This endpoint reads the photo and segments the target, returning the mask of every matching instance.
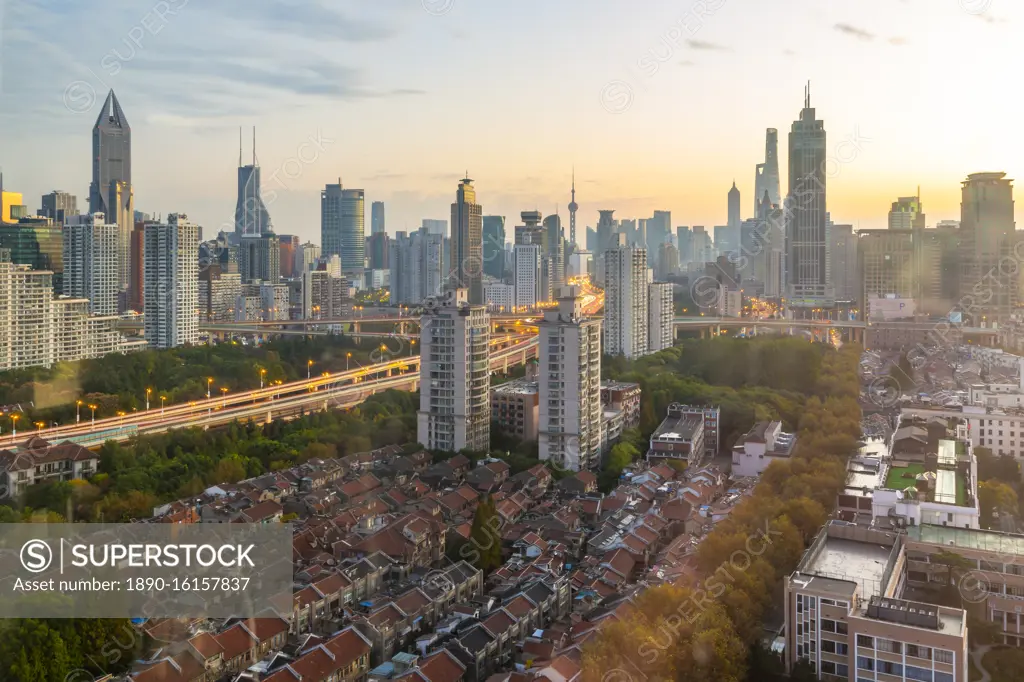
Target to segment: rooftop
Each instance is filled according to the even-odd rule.
[[[492,388],[492,395],[534,395],[538,393],[538,383],[534,381],[530,381],[523,379],[517,379],[499,385]]]
[[[861,588],[861,596],[866,600],[881,593],[881,582],[892,552],[892,547],[871,543],[831,537],[826,537],[822,547],[801,568],[802,573],[844,581],[850,581],[859,584]]]
[[[967,549],[974,549],[995,552],[1005,555],[1015,555],[1024,557],[1024,535],[1008,534],[993,531],[939,526],[925,524],[908,528],[906,532],[910,540]]]
[[[692,440],[698,431],[702,431],[704,427],[704,416],[693,414],[683,414],[677,416],[673,415],[665,418],[654,433],[652,438],[663,440]]]

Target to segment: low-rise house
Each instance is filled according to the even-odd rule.
[[[370,668],[371,643],[353,627],[348,627],[330,638],[321,642],[314,640],[305,648],[300,651],[298,657],[283,668],[264,678],[263,682],[365,682]]]
[[[40,437],[32,437],[27,440],[14,452],[7,450],[0,451],[0,498],[17,498],[28,486],[50,481],[56,482],[87,479],[96,473],[100,459],[98,454],[69,441],[54,446]]]

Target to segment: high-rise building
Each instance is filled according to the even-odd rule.
[[[290,315],[289,292],[288,285],[283,283],[270,283],[264,282],[259,285],[259,295],[261,300],[262,316],[262,321],[281,321],[288,320]]]
[[[542,222],[547,250],[545,255],[549,255],[554,252],[556,243],[560,243],[563,235],[560,216],[556,214],[545,217]]]
[[[211,264],[199,272],[198,298],[199,302],[199,315],[200,321],[209,323],[232,322],[236,320],[235,309],[237,300],[242,294],[243,289],[239,273],[225,272],[219,264]]]
[[[543,320],[539,322],[538,451],[539,459],[573,471],[599,469],[602,447],[601,364],[601,318],[585,318],[579,292],[575,287],[561,287],[557,309],[545,311]]]
[[[255,128],[253,132],[252,164],[243,165],[241,134],[240,128],[240,141],[237,177],[237,194],[235,214],[235,229],[232,243],[237,244],[245,237],[257,237],[273,230],[272,222],[267,208],[262,199],[260,173],[255,148]]]
[[[670,348],[674,345],[674,313],[673,284],[665,282],[654,282],[648,285],[648,352],[653,353]]]
[[[422,219],[421,227],[427,230],[431,234],[441,235],[444,238],[448,238],[448,221],[439,219]]]
[[[596,230],[596,241],[593,250],[588,246],[588,250],[593,251],[596,264],[596,283],[603,285],[605,281],[604,269],[605,265],[604,252],[614,244],[618,245],[618,241],[615,235],[618,231],[618,224],[614,217],[614,210],[599,210],[599,219]]]
[[[692,262],[697,263],[702,270],[704,263],[713,261],[716,257],[714,253],[714,245],[711,236],[704,227],[699,225],[692,228],[692,243],[693,257]]]
[[[485,305],[482,280],[483,264],[482,207],[477,202],[473,181],[467,177],[461,180],[457,192],[456,201],[451,205],[452,225],[451,249],[449,266],[450,271],[448,288],[462,288],[467,290],[469,303],[473,305]]]
[[[427,449],[455,452],[465,449],[481,452],[487,451],[490,445],[489,354],[489,317],[484,306],[471,304],[466,289],[448,289],[440,298],[428,300],[421,320],[420,407],[418,414],[418,441]],[[453,219],[453,224],[457,226],[461,223]]]
[[[385,219],[385,205],[383,201],[374,201],[371,205],[371,235],[378,234],[382,234],[386,232]]]
[[[184,214],[169,214],[166,224],[145,223],[144,324],[146,340],[152,348],[171,348],[198,342],[198,230]]]
[[[3,173],[0,171],[0,223],[17,221],[18,217],[14,215],[18,208],[22,205],[23,199],[23,195],[17,192],[5,191],[3,181]]]
[[[912,230],[862,230],[857,232],[859,266],[862,289],[858,298],[862,307],[866,309],[870,297],[912,299],[917,292],[913,237]]]
[[[577,242],[576,219],[576,214],[579,208],[575,198],[575,192],[574,169],[573,174],[571,194],[571,200],[568,207],[570,214],[570,224],[569,247],[570,252],[576,251],[580,248]]]
[[[741,206],[741,198],[740,193],[734,181],[731,189],[729,190],[727,202],[728,208],[727,218],[728,238],[734,250],[739,248],[740,242]]]
[[[620,354],[632,359],[648,353],[648,286],[647,249],[626,246],[620,234],[620,244],[607,249],[604,254],[605,294],[604,348],[606,353],[613,355]]]
[[[837,301],[858,301],[863,303],[858,255],[858,238],[853,232],[853,226],[848,224],[830,224],[830,271]]]
[[[311,242],[307,242],[297,247],[295,253],[293,273],[298,276],[305,272],[314,269],[321,257],[321,247]]]
[[[130,241],[131,257],[130,261],[132,270],[128,293],[128,308],[138,313],[144,312],[144,227],[145,221],[138,221],[133,228]]]
[[[483,268],[484,274],[499,280],[505,276],[505,242],[506,238],[505,227],[505,216],[490,215],[482,217],[483,247]]]
[[[290,279],[299,275],[295,269],[295,262],[296,252],[300,244],[300,240],[298,236],[294,235],[278,235],[280,255],[279,256],[279,264],[280,276],[285,279]]]
[[[756,215],[765,192],[767,192],[772,205],[782,207],[782,203],[778,154],[778,130],[769,127],[766,131],[765,162],[756,166],[754,196],[755,203],[754,214]]]
[[[796,308],[829,305],[834,302],[834,293],[828,280],[825,155],[826,151],[826,134],[823,121],[816,119],[810,100],[810,85],[805,89],[805,102],[799,119],[792,124],[789,140],[789,188],[786,210],[788,305]]]
[[[924,229],[926,220],[918,191],[917,196],[905,197],[900,197],[894,202],[888,215],[888,229],[899,230]]]
[[[239,260],[239,271],[243,284],[259,282],[265,282],[275,284],[280,280],[281,252],[278,236],[272,232],[266,232],[261,235],[244,235],[238,248]]]
[[[119,224],[118,276],[120,289],[127,289],[130,281],[130,235],[134,225],[133,187],[131,181],[131,129],[115,95],[111,89],[102,107],[92,131],[92,181],[90,186],[89,213],[103,213],[108,221]]]
[[[23,218],[14,223],[0,223],[0,249],[9,249],[12,263],[28,265],[35,269],[50,271],[53,275],[53,285],[56,291],[62,291],[63,263],[63,227],[46,218]]]
[[[547,300],[542,290],[543,282],[541,245],[531,243],[518,243],[513,248],[513,270],[514,304],[517,309],[534,310],[538,304]]]
[[[677,247],[679,252],[680,264],[681,269],[685,269],[686,265],[694,260],[693,238],[693,234],[688,226],[679,226],[677,229]]]
[[[77,197],[69,193],[59,190],[55,190],[47,194],[41,196],[41,204],[40,215],[52,219],[58,224],[63,224],[66,219],[79,214],[77,206]]]
[[[915,267],[918,274],[918,292],[915,297],[918,311],[930,315],[948,315],[958,300],[958,288],[960,283],[961,235],[958,221],[940,221],[934,229],[914,229]]]
[[[340,177],[337,184],[327,184],[321,195],[321,243],[323,256],[340,255],[343,272],[355,281],[362,281],[365,265],[365,228],[364,189],[343,189]]]
[[[351,313],[351,300],[348,293],[350,286],[348,280],[343,277],[333,277],[323,269],[304,272],[302,280],[302,317],[307,320],[344,318]]]
[[[636,241],[638,246],[642,246],[646,245],[649,253],[656,254],[661,244],[665,243],[670,240],[672,232],[671,219],[671,211],[655,210],[652,218],[646,220],[646,234],[642,237],[638,236]]]
[[[962,184],[961,221],[961,275],[959,291],[960,300],[976,301],[964,313],[964,322],[972,321],[979,326],[983,316],[988,323],[1004,321],[1011,313],[1020,299],[1017,268],[1008,268],[1001,259],[1008,258],[1017,261],[1015,250],[1017,236],[1015,232],[1013,191],[1012,181],[1002,172],[972,173]],[[976,287],[984,287],[985,297],[978,296]]]
[[[672,242],[666,242],[661,244],[658,250],[655,271],[655,276],[659,279],[666,280],[679,274],[680,270],[680,261],[678,248]]]
[[[398,232],[390,244],[391,279],[390,284],[391,303],[401,305],[419,305],[429,298],[441,294],[443,281],[442,275],[444,242],[442,234],[432,233],[426,228],[421,228],[410,235],[403,231]]]
[[[369,250],[369,264],[371,270],[385,270],[389,268],[389,236],[384,232],[377,232],[370,235],[368,240]]]
[[[63,230],[63,259],[64,263],[63,294],[68,297],[89,299],[89,312],[100,315],[116,315],[118,311],[118,296],[119,288],[118,257],[120,242],[120,227],[115,223],[108,223],[103,213],[97,213],[85,216],[69,216]]]

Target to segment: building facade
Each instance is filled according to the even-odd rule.
[[[391,302],[400,305],[419,305],[430,297],[439,295],[442,291],[443,277],[443,235],[433,233],[424,227],[410,234],[398,232],[390,244],[390,262],[391,266],[390,283]]]
[[[444,288],[463,288],[467,290],[469,303],[475,305],[485,304],[482,279],[483,263],[482,207],[477,201],[475,189],[470,178],[464,178],[460,182],[455,202],[451,206],[452,231],[449,262],[450,274],[446,273],[450,281]]]
[[[628,358],[638,357],[647,354],[649,313],[648,309],[647,250],[639,248],[620,245],[606,250],[603,254],[605,285],[604,348],[606,353],[613,355],[620,354]]]
[[[335,255],[340,256],[342,272],[357,281],[361,281],[365,267],[365,192],[361,189],[343,189],[340,177],[337,184],[327,184],[321,195],[321,239],[322,253],[324,257]]]
[[[149,223],[145,225],[144,324],[146,341],[154,348],[169,348],[198,343],[198,227],[189,222],[186,214],[170,214],[166,224]]]
[[[130,235],[134,225],[134,210],[131,168],[131,128],[112,89],[102,106],[92,132],[92,179],[89,198],[89,213],[103,213],[108,221],[119,224],[119,252],[118,268],[120,289],[127,289],[130,281]]]
[[[653,353],[670,348],[674,345],[674,313],[673,284],[665,282],[654,282],[649,285],[648,289],[649,293],[648,348],[648,353]]]
[[[63,259],[64,263],[63,294],[73,298],[85,298],[89,300],[90,313],[101,315],[116,315],[118,311],[118,294],[120,287],[118,264],[120,240],[120,227],[115,223],[108,223],[102,213],[96,213],[85,216],[69,216],[63,231]]]

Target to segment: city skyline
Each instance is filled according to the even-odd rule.
[[[358,21],[316,5],[300,13],[320,13],[321,25],[303,25],[305,15],[285,20],[282,32],[310,31],[327,46],[339,41],[351,48],[353,64],[337,64],[311,47],[294,58],[306,63],[283,77],[281,65],[237,66],[242,55],[225,54],[235,42],[207,49],[209,66],[182,60],[181,49],[205,34],[196,28],[213,11],[183,2],[139,47],[116,37],[134,28],[132,12],[73,56],[55,48],[30,69],[17,47],[31,29],[47,38],[80,14],[58,17],[30,7],[17,9],[18,28],[6,35],[0,113],[13,139],[5,141],[6,186],[33,199],[56,188],[87,197],[88,153],[81,136],[111,86],[133,120],[133,186],[136,206],[152,214],[186,210],[210,237],[231,223],[237,126],[260,126],[264,192],[278,232],[316,239],[318,192],[340,175],[346,186],[364,188],[368,199],[388,204],[389,233],[415,230],[423,218],[445,218],[452,188],[468,166],[486,214],[512,216],[529,207],[567,217],[575,164],[580,239],[602,208],[624,217],[648,217],[655,209],[672,211],[676,225],[725,224],[725,194],[735,176],[749,216],[753,166],[762,162],[766,128],[784,129],[799,111],[799,88],[810,78],[816,107],[830,129],[828,156],[847,158],[830,182],[829,209],[834,219],[861,228],[884,228],[891,201],[920,189],[933,223],[959,215],[959,182],[970,173],[1000,170],[1018,178],[1024,143],[1009,120],[1008,94],[962,59],[980,48],[994,61],[1012,60],[1012,45],[1000,39],[1024,18],[1024,10],[1005,2],[943,4],[922,14],[923,2],[867,2],[856,11],[828,9],[796,0],[781,14],[745,1],[703,3],[707,14],[694,22],[692,8],[659,1],[640,17],[610,3],[594,3],[575,31],[562,32],[565,42],[553,59],[500,49],[491,68],[511,75],[505,84],[482,83],[478,99],[494,115],[455,121],[451,108],[474,109],[443,77],[484,34],[528,24],[544,34],[579,17],[578,5],[551,7],[530,1],[515,9],[428,2],[447,11],[432,15],[419,3],[360,11]],[[404,40],[411,51],[445,37],[453,44],[414,60],[378,58]],[[979,132],[952,136],[947,130],[976,115],[979,101],[994,118]],[[758,70],[740,69],[761,36],[777,37]],[[534,97],[552,103],[536,113],[522,107],[518,77],[527,78]],[[268,31],[270,10],[255,10],[245,19],[248,32]],[[470,159],[454,141],[466,131],[482,143]],[[614,47],[591,39],[610,25],[618,31]],[[927,53],[930,67],[908,82],[904,74]],[[205,74],[182,95],[177,85],[192,70]],[[243,85],[253,86],[247,97],[227,99]],[[25,163],[24,158],[53,158],[53,164]],[[889,92],[903,93],[895,114]],[[865,63],[885,64],[885,69],[863,69]],[[533,72],[542,58],[550,68]],[[410,103],[421,115],[406,117]],[[254,92],[267,95],[255,106]]]

